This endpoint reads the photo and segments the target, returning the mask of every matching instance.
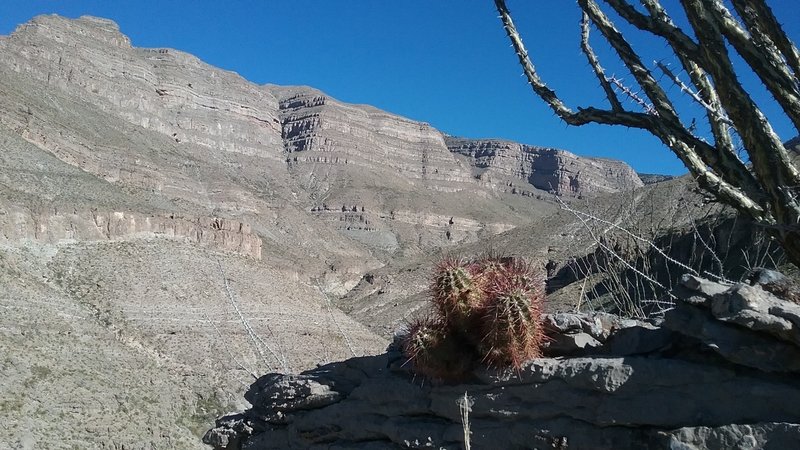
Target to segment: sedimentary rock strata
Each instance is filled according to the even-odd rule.
[[[470,163],[477,171],[480,180],[498,188],[506,188],[516,193],[533,188],[562,195],[577,196],[590,196],[603,193],[632,189],[644,185],[636,173],[626,164],[610,159],[580,157],[564,150],[527,145],[501,140],[479,140],[448,137],[446,141],[448,148],[455,153],[465,156]]]

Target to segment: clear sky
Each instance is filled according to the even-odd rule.
[[[68,17],[91,15],[114,19],[136,47],[170,47],[191,53],[213,65],[235,71],[253,82],[313,86],[342,101],[368,104],[427,123],[451,135],[502,138],[532,144],[562,148],[582,155],[621,158],[641,172],[675,174],[685,173],[683,166],[660,142],[641,131],[605,126],[566,127],[529,89],[490,0],[299,0],[289,1],[267,0],[1,0],[0,5],[0,34],[4,35],[36,15],[56,13]],[[571,106],[604,105],[599,87],[579,49],[579,12],[573,0],[507,0],[539,71]],[[797,0],[769,0],[796,42],[800,41],[800,14]],[[756,84],[755,91],[784,141],[797,134]],[[643,58],[646,62],[663,57],[664,44],[644,39],[632,38],[638,51],[654,55]],[[593,43],[610,72],[618,68],[595,31]],[[664,2],[670,11],[676,10],[673,0]]]

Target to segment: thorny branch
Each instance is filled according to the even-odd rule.
[[[647,13],[640,12],[627,0],[577,0],[581,11],[581,47],[611,106],[610,110],[591,107],[571,110],[537,73],[504,0],[494,0],[501,20],[533,91],[568,125],[592,123],[619,125],[646,130],[657,137],[677,155],[704,189],[720,200],[755,220],[781,242],[791,261],[800,266],[800,202],[796,186],[800,185],[800,173],[764,114],[742,86],[729,53],[734,50],[761,80],[795,126],[800,132],[800,54],[764,0],[731,0],[737,16],[729,11],[722,0],[679,0],[691,27],[691,35],[678,27],[658,0],[639,0]],[[657,67],[688,96],[703,108],[714,140],[711,144],[694,134],[694,126],[684,124],[668,95],[604,10],[608,8],[637,29],[665,40],[688,76],[692,86],[685,83],[665,64],[657,63]],[[606,78],[604,69],[588,41],[590,24],[595,27],[611,47],[643,93],[643,98],[615,78]],[[628,111],[623,108],[613,86],[642,106],[645,112]],[[750,165],[744,163],[733,141],[733,135],[740,137]]]
[[[597,77],[611,105],[612,111],[622,112],[624,109],[609,81],[610,79],[605,75],[605,71],[600,64],[599,60],[593,50],[589,43],[590,28],[588,15],[583,13],[581,23],[581,47]]]
[[[636,103],[649,115],[657,116],[658,114],[653,105],[646,100],[642,98],[640,94],[631,90],[620,78],[612,77],[608,81],[615,86],[632,101]]]
[[[718,105],[713,105],[709,103],[690,87],[685,84],[667,65],[660,61],[656,61],[656,65],[661,71],[670,78],[673,83],[680,88],[681,92],[686,94],[702,107],[714,116],[714,119],[729,125],[733,125],[725,112],[720,110]]]

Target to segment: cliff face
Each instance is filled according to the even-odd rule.
[[[293,179],[303,180],[303,188],[314,202],[311,211],[317,218],[335,227],[344,234],[373,248],[391,252],[403,247],[410,253],[418,253],[424,248],[476,240],[480,236],[508,229],[550,207],[537,202],[520,205],[522,214],[515,213],[498,193],[477,182],[472,176],[470,167],[450,152],[441,133],[424,123],[413,121],[363,105],[345,104],[311,88],[268,86],[269,90],[279,99],[279,114],[283,129],[286,169]]]
[[[391,182],[421,186],[443,192],[466,192],[485,197],[485,189],[522,195],[548,192],[571,196],[584,195],[589,196],[632,189],[644,185],[636,174],[626,163],[614,160],[579,157],[566,151],[532,146],[507,141],[454,138],[444,135],[427,124],[412,121],[365,106],[343,104],[311,88],[271,86],[271,90],[279,100],[287,162],[297,173],[308,174],[310,164],[326,164],[350,167],[379,173]]]
[[[350,165],[359,169],[384,173],[402,183],[414,183],[419,180],[428,180],[430,186],[443,190],[460,190],[474,188],[474,184],[468,168],[455,159],[448,150],[441,133],[427,124],[413,121],[378,110],[369,106],[344,104],[311,89],[273,86],[271,90],[280,100],[280,113],[282,118],[285,146],[290,165],[308,163],[320,163]]]
[[[55,16],[40,16],[21,26],[11,36],[0,41],[0,51],[4,56],[2,64],[49,89],[61,90],[80,97],[104,111],[121,117],[135,125],[167,135],[177,141],[197,144],[215,152],[222,150],[281,161],[282,146],[276,99],[264,89],[246,81],[234,73],[211,67],[189,54],[167,49],[144,49],[131,47],[129,40],[112,21],[89,17],[71,20]]]
[[[630,166],[620,161],[596,158],[580,157],[569,152],[556,149],[539,147],[498,140],[477,140],[448,137],[445,142],[451,151],[464,156],[477,171],[480,180],[497,188],[501,188],[520,193],[529,192],[533,188],[562,195],[575,196],[581,195],[590,196],[598,194],[628,190],[643,186],[642,182]]]
[[[140,213],[120,211],[63,211],[55,210],[34,212],[18,206],[3,208],[0,218],[0,242],[35,241],[42,244],[56,244],[60,242],[81,241],[124,240],[135,238],[157,237],[181,240],[213,249],[249,257],[258,260],[262,259],[262,241],[252,230],[249,224],[227,219],[205,217],[197,219],[189,219],[173,216],[144,215]]]
[[[156,194],[158,205],[150,205],[159,215],[177,213],[192,220],[218,216],[247,223],[268,241],[288,231],[297,243],[318,249],[328,247],[329,258],[341,262],[367,249],[391,253],[415,254],[427,248],[467,242],[517,226],[552,210],[554,205],[541,202],[543,190],[571,196],[599,194],[641,185],[625,163],[580,158],[565,152],[496,141],[452,140],[430,126],[366,106],[342,103],[310,87],[255,86],[234,73],[211,67],[189,54],[169,49],[136,49],[112,21],[88,17],[72,20],[54,16],[39,16],[0,41],[3,92],[0,125],[66,163],[101,178],[116,187],[134,187]],[[289,208],[295,221],[301,217],[326,242],[312,245],[288,219],[266,220],[263,210]],[[360,214],[319,214],[320,210],[352,212],[354,206]],[[283,238],[268,243],[290,253]]]

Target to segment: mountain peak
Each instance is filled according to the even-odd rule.
[[[69,45],[87,45],[94,46],[98,43],[107,44],[119,48],[131,48],[130,39],[121,32],[118,24],[112,20],[98,17],[84,15],[75,20],[55,14],[50,15],[40,15],[33,18],[28,22],[17,27],[11,36],[22,41],[35,41],[50,40]]]

